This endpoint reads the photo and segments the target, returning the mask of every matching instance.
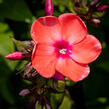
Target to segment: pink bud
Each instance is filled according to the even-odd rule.
[[[24,89],[20,91],[19,95],[23,97],[30,93],[29,89]]]
[[[84,8],[86,7],[85,0],[81,0],[83,1],[81,3]]]
[[[38,42],[34,42],[32,39],[31,42],[31,46],[34,47],[37,43]]]
[[[99,0],[92,0],[91,4],[92,6],[97,4]]]
[[[26,66],[24,71],[24,75],[22,76],[26,77],[30,77],[31,73],[30,73],[32,70],[33,69],[32,64],[30,61]]]
[[[14,52],[12,53],[11,53],[5,56],[6,59],[13,60],[23,60],[24,58],[24,60],[28,58],[30,56],[28,54],[24,54],[21,52]]]
[[[96,24],[99,24],[101,21],[98,19],[91,19],[92,22]]]
[[[106,10],[109,6],[107,5],[100,5],[102,6],[98,6],[97,10],[100,12],[106,11]]]
[[[64,80],[64,76],[58,72],[55,72],[55,75],[52,77],[56,80]]]
[[[45,12],[46,16],[52,16],[53,15],[54,7],[53,9],[53,4],[52,0],[46,0],[45,5]]]
[[[36,71],[35,70],[32,74],[33,77],[37,75],[39,73]]]

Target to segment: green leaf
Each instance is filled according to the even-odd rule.
[[[91,67],[91,74],[87,77],[89,78],[87,78],[83,81],[83,85],[84,97],[86,101],[86,103],[91,102],[91,101],[96,99],[100,97],[101,96],[102,97],[106,97],[108,95],[109,89],[107,86],[108,86],[109,77],[108,73],[103,70],[100,68],[95,67],[93,70]]]
[[[65,6],[61,5],[59,5],[59,8],[60,12],[64,12],[65,10]]]
[[[32,21],[32,15],[27,5],[24,0],[4,0],[0,5],[0,16],[4,17],[5,18],[12,19],[10,20],[23,21],[29,23],[33,22]]]
[[[69,0],[68,5],[69,6],[67,6],[69,10],[73,13],[75,13],[74,8],[74,3],[70,0]]]
[[[65,96],[62,103],[59,108],[60,109],[71,109],[71,107],[73,103],[73,101],[72,100],[67,97],[69,96]]]
[[[1,65],[0,72],[0,92],[3,98],[10,104],[14,104],[14,96],[13,98],[11,91],[10,93],[9,86],[8,88],[10,75],[15,69],[17,64],[17,62],[8,60],[4,58],[5,56],[6,55],[14,51],[14,46],[12,41],[9,37],[9,35],[12,35],[13,34],[10,30],[7,24],[3,23],[0,23],[0,27],[2,28],[0,31],[0,67]]]
[[[35,109],[42,109],[42,108],[41,104],[39,104],[38,100],[35,105]]]
[[[104,13],[105,12],[95,12],[93,15],[94,19],[95,18],[103,17]]]
[[[0,5],[3,1],[4,0],[0,0]]]
[[[9,87],[9,76],[12,71],[11,70],[7,64],[2,56],[0,58],[0,66],[2,66],[0,69],[0,95],[10,104],[14,104],[14,97],[13,97],[11,92],[10,91],[8,85]]]
[[[109,72],[109,61],[105,61],[107,62],[100,63],[98,66],[101,68],[102,68],[108,72]]]
[[[12,93],[10,93],[10,92],[7,86],[8,86],[8,82],[7,78],[0,77],[0,92],[3,98],[10,104],[14,104],[14,99],[12,95]]]
[[[0,32],[0,54],[3,58],[4,56],[4,60],[7,64],[11,70],[14,70],[15,66],[16,68],[17,62],[18,61],[14,62],[16,61],[12,61],[5,59],[5,57],[6,55],[12,52],[14,52],[14,45],[12,41],[9,37],[10,35],[14,35],[13,34],[10,30],[7,24],[3,23],[0,23],[0,27],[2,27],[2,30]]]
[[[8,25],[4,23],[0,22],[0,33],[5,32],[7,29],[8,31]]]
[[[64,93],[59,94],[55,94],[51,93],[50,96],[50,103],[53,109],[58,109],[58,108],[61,104],[63,100],[64,96]]]

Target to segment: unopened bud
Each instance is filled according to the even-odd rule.
[[[86,7],[85,1],[83,0],[82,1],[81,3],[84,8]]]
[[[11,53],[5,56],[6,59],[13,60],[25,60],[31,56],[29,54],[25,54],[21,52],[14,52],[12,53]]]
[[[53,14],[54,9],[52,0],[46,0],[45,3],[45,12],[46,16],[52,16]]]
[[[39,73],[36,71],[35,70],[32,74],[33,77],[37,75]]]
[[[24,90],[20,91],[19,95],[23,97],[29,94],[30,93],[29,89],[22,89]]]
[[[75,6],[78,7],[80,6],[80,1],[78,0],[74,0]]]
[[[37,98],[36,97],[32,97],[27,105],[26,109],[37,109],[34,107],[37,106],[37,102],[36,102],[37,101]],[[39,103],[38,106],[39,106]],[[41,107],[41,106],[40,106]],[[40,109],[41,109],[41,108]]]
[[[52,108],[49,101],[48,100],[45,96],[43,96],[43,100],[45,105],[45,109],[52,109]]]
[[[57,71],[53,77],[55,80],[64,80],[64,76],[58,72]]]
[[[98,19],[91,19],[91,23],[92,22],[96,24],[99,24],[101,21]]]
[[[98,2],[98,0],[92,0],[91,4],[92,6],[97,4]]]
[[[49,104],[45,103],[45,109],[52,109],[50,105]]]
[[[31,75],[31,71],[33,70],[32,63],[31,62],[27,64],[25,68],[23,76],[24,78],[27,77],[29,78]]]
[[[31,39],[31,44],[33,48],[37,43],[32,40]]]
[[[108,5],[100,5],[102,6],[98,6],[97,11],[101,12],[106,11],[109,7]]]

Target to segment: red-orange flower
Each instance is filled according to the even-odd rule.
[[[78,81],[83,79],[89,74],[90,70],[88,65],[87,64],[93,61],[100,55],[101,51],[101,45],[99,41],[92,35],[87,35],[87,29],[83,21],[77,16],[71,13],[67,13],[60,15],[58,18],[53,16],[51,16],[41,17],[34,22],[31,29],[31,33],[32,39],[38,44],[34,48],[32,56],[32,64],[34,68],[38,71],[41,76],[48,78],[53,77],[56,71],[60,72],[61,74],[70,79],[74,81]]]

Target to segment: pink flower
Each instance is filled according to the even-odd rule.
[[[93,61],[100,55],[101,51],[101,45],[99,41],[92,35],[87,35],[87,29],[83,21],[77,16],[71,13],[67,13],[60,15],[58,18],[53,16],[40,17],[39,19],[34,22],[31,28],[31,34],[32,38],[36,43],[37,41],[37,46],[35,46],[32,55],[32,65],[39,73],[41,75],[46,78],[49,78],[54,76],[56,71],[60,72],[62,75],[72,80],[73,81],[78,81],[83,79],[89,75],[90,69],[88,65],[86,65],[90,63]]]
[[[91,4],[92,6],[97,4],[99,0],[92,0]]]
[[[99,6],[98,6],[97,10],[100,12],[106,11],[109,7],[108,5],[101,5]]]
[[[92,22],[96,24],[99,24],[101,21],[98,19],[91,19]]]
[[[25,54],[21,52],[14,52],[12,53],[11,53],[5,56],[6,59],[13,60],[25,60],[29,58],[31,56],[29,54]]]
[[[28,89],[24,89],[20,91],[19,95],[23,97],[29,94],[30,92],[30,90]]]

